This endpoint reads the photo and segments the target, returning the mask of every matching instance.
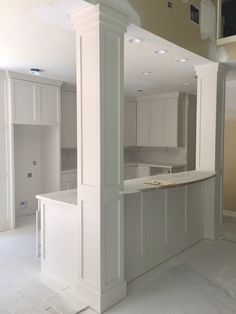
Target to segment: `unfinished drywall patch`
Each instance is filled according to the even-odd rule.
[[[73,27],[70,19],[70,15],[76,11],[85,9],[91,6],[92,4],[87,2],[83,0],[61,0],[55,3],[56,4],[50,5],[42,4],[39,8],[33,9],[30,13],[32,16],[42,22],[55,26],[59,27],[66,30],[73,31]]]

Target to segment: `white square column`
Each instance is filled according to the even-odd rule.
[[[204,202],[203,206],[204,210],[204,237],[208,239],[214,239],[221,235],[222,231],[221,229],[223,205],[223,176],[224,154],[224,131],[225,109],[225,89],[227,69],[224,65],[217,63],[210,63],[210,64],[198,66],[195,68],[198,78],[197,101],[197,130],[196,153],[196,170],[209,171],[216,172],[216,177],[204,183],[203,196]]]
[[[72,19],[76,33],[77,69],[77,124],[78,164],[78,210],[80,210],[80,251],[78,264],[79,268],[78,289],[78,297],[84,300],[91,307],[98,312],[102,312],[126,297],[126,283],[124,279],[124,227],[123,198],[120,193],[123,187],[123,113],[124,59],[124,37],[128,24],[128,18],[102,5],[98,4],[73,15]]]

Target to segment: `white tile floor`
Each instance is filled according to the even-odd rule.
[[[212,241],[204,240],[129,284],[128,289],[128,298],[108,311],[107,314],[230,314],[236,313],[236,243],[224,240]],[[18,228],[14,231],[7,232],[0,234],[0,314],[16,313],[23,314],[46,313],[50,314],[67,313],[75,313],[82,309],[85,305],[81,303],[75,297],[69,287],[61,286],[42,277],[39,270],[39,261],[35,256],[35,233],[34,216],[18,219]],[[93,310],[87,309],[82,314],[95,314]],[[231,224],[230,234],[236,234],[236,224],[234,229]]]
[[[236,242],[236,218],[226,217],[225,216],[223,221],[224,227],[224,239],[229,241]]]
[[[40,273],[40,267],[39,260],[35,255],[35,215],[18,218],[16,224],[16,230],[0,233],[0,314],[16,313],[23,314],[35,314],[39,313],[56,314],[74,314],[86,308],[86,305],[79,301],[74,295],[70,288],[59,284],[42,277]]]

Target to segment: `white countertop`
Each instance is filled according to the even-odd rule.
[[[124,181],[124,189],[120,194],[128,194],[144,192],[150,190],[157,189],[172,188],[178,186],[189,184],[196,182],[203,181],[215,176],[216,174],[215,172],[199,171],[187,171],[179,173],[171,174],[162,174],[154,176],[135,179],[129,180]],[[72,190],[68,190],[45,194],[35,196],[39,199],[56,202],[63,203],[67,205],[73,206],[73,207],[77,205],[77,188]],[[161,180],[168,181],[173,183],[173,185],[167,186],[158,186],[146,184],[144,183],[152,180]]]
[[[189,184],[205,180],[215,176],[217,174],[214,172],[201,171],[197,171],[193,170],[195,171],[189,171],[181,172],[173,174],[162,174],[154,176],[140,178],[129,180],[124,181],[124,187],[123,194],[137,193],[150,190],[156,189],[171,188],[182,185]],[[174,185],[165,186],[161,186],[146,184],[146,182],[149,182],[153,180],[160,181],[167,181],[172,183]]]
[[[144,166],[157,167],[166,168],[183,167],[181,166],[185,167],[187,165],[183,163],[166,162],[163,161],[159,162],[145,162],[141,161],[143,162],[129,162],[124,164],[124,166],[137,166],[139,165]]]
[[[68,174],[77,172],[77,169],[69,169],[65,170],[61,170],[61,174]]]
[[[37,199],[48,200],[61,203],[65,203],[67,205],[73,205],[73,206],[77,205],[77,189],[72,189],[74,190],[67,190],[50,193],[39,195],[36,196]]]

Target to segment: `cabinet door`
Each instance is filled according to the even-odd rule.
[[[136,109],[137,107],[136,102],[130,101],[125,101],[124,104],[124,146],[130,147],[132,146],[136,146],[136,126],[137,116]]]
[[[60,89],[56,86],[49,85],[45,85],[41,84],[43,85],[39,85],[39,93],[40,113],[40,123],[48,125],[52,125],[60,123],[60,92],[59,94]]]
[[[141,103],[141,102],[137,104],[137,146],[149,146],[149,103]]]
[[[175,99],[167,99],[165,102],[165,115],[164,134],[164,146],[167,147],[178,147],[178,100],[177,98]]]
[[[164,140],[165,124],[165,102],[162,100],[157,100],[150,102],[150,111],[149,115],[150,119],[150,147],[161,147],[165,146]]]
[[[76,148],[77,146],[77,110],[76,93],[73,92],[63,91],[61,93],[61,142],[62,148]]]
[[[13,123],[30,124],[36,122],[36,85],[33,83],[25,81],[17,80],[12,80],[12,115]]]

